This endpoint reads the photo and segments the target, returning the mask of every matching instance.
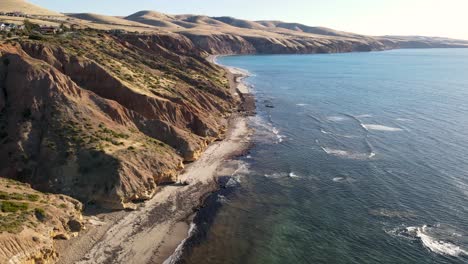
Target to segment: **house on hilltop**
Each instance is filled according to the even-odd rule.
[[[6,31],[8,32],[12,30],[18,29],[22,29],[25,27],[23,26],[19,26],[13,23],[1,23],[0,21],[0,31]]]

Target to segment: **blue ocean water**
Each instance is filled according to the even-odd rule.
[[[313,55],[240,56],[224,57],[219,60],[221,64],[246,69],[253,75],[246,81],[252,85],[257,99],[258,113],[250,122],[255,131],[251,152],[241,160],[248,169],[241,171],[237,177],[239,184],[235,191],[226,197],[219,197],[220,208],[201,241],[192,247],[191,253],[184,261],[188,263],[390,263],[468,263],[468,49],[434,49],[430,50],[397,50],[381,52]]]

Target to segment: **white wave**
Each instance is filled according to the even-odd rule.
[[[384,131],[389,132],[391,132],[404,131],[400,128],[392,127],[380,125],[374,124],[362,124],[362,127],[366,129],[367,130]]]
[[[274,172],[276,173],[268,174],[264,174],[264,177],[269,178],[275,179],[284,178],[299,178],[301,177],[294,172],[287,173],[285,172]]]
[[[336,149],[329,148],[323,147],[321,147],[323,151],[327,153],[328,154],[337,156],[348,157],[352,155],[349,151]]]
[[[271,178],[275,179],[280,178],[285,178],[289,176],[287,173],[274,173],[270,174],[265,174],[264,176],[267,178]]]
[[[356,116],[356,118],[369,118],[374,117],[372,115],[368,114],[364,114]]]
[[[333,182],[342,182],[346,180],[346,178],[342,177],[335,177],[334,179],[333,177]]]
[[[303,103],[300,103],[296,104],[296,106],[300,106],[301,107],[309,105],[304,103]]]
[[[327,120],[334,122],[338,122],[346,120],[348,118],[341,116],[331,116],[327,117]]]
[[[339,137],[347,138],[351,139],[353,138],[357,138],[357,136],[349,135],[334,134],[334,133],[326,131],[323,129],[320,130],[322,134],[329,135],[333,135]]]
[[[371,152],[368,157],[370,159],[376,156],[376,153],[375,152]]]
[[[197,229],[196,225],[193,223],[191,223],[188,231],[188,235],[177,247],[173,254],[162,263],[165,264],[174,264],[179,260],[183,253],[184,246],[187,240],[188,239],[192,236],[193,236]]]
[[[438,254],[454,256],[464,255],[468,255],[468,251],[467,251],[456,245],[446,241],[438,240],[428,235],[427,231],[427,227],[425,224],[424,226],[416,228],[416,237],[420,238],[420,239],[424,246],[433,252]]]
[[[321,149],[327,154],[339,157],[351,159],[355,159],[359,160],[371,158],[375,156],[375,152],[374,154],[373,152],[369,154],[365,153],[358,153],[352,152],[345,150],[335,149],[324,147],[321,146]]]
[[[290,172],[289,175],[290,178],[300,178],[300,176],[299,176],[293,172]]]
[[[284,140],[285,136],[281,135],[279,130],[275,127],[274,126],[272,130],[273,134],[275,134],[278,140],[278,144],[279,143],[283,142],[283,138]]]
[[[403,118],[397,118],[394,120],[404,122],[408,122],[413,121],[411,119]]]
[[[356,179],[349,177],[336,177],[332,179],[334,181],[332,182],[341,183],[352,183],[356,182]]]
[[[280,132],[278,128],[274,127],[272,123],[266,121],[262,118],[257,116],[253,118],[252,119],[252,120],[255,124],[257,127],[257,134],[259,134],[263,137],[260,138],[266,139],[265,138],[269,139],[273,138],[275,139],[275,143],[280,143],[284,141],[285,136],[280,134]]]
[[[447,240],[452,240],[452,238],[459,238],[461,235],[457,233],[459,236],[453,234],[449,235],[445,234],[448,230],[440,229],[440,224],[433,227],[430,227],[426,225],[420,226],[422,227],[416,226],[406,227],[402,228],[400,227],[394,229],[387,232],[388,234],[412,240],[419,240],[425,248],[434,253],[442,255],[447,255],[456,257],[462,255],[468,255],[468,251],[460,246],[453,243],[453,241],[448,241],[442,239],[436,238],[437,236],[452,237]]]

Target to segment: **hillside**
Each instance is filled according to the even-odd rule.
[[[78,19],[95,23],[104,24],[106,24],[118,26],[141,27],[148,27],[148,25],[142,24],[124,19],[118,17],[102,15],[98,14],[88,13],[79,13],[75,14],[67,14],[68,17],[72,17]]]
[[[0,89],[0,125],[2,137],[0,141],[0,174],[31,183],[33,187],[47,192],[64,193],[88,203],[95,203],[108,208],[121,209],[133,206],[132,202],[150,198],[157,190],[160,184],[175,182],[184,162],[196,160],[209,143],[222,137],[226,128],[225,117],[235,109],[235,101],[230,95],[227,81],[222,70],[207,63],[188,39],[177,35],[153,36],[122,36],[118,38],[92,33],[66,38],[53,38],[47,41],[22,40],[15,46],[1,45]]]
[[[29,15],[52,16],[63,16],[63,15],[57,12],[46,9],[35,5],[28,2],[24,0],[2,0],[0,3],[0,12],[22,12]]]

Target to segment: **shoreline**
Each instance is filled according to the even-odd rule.
[[[58,264],[78,263],[173,263],[175,256],[183,247],[185,241],[189,238],[192,222],[198,208],[203,205],[206,198],[219,189],[218,177],[230,172],[234,173],[236,164],[228,164],[231,158],[247,150],[250,144],[249,138],[251,133],[247,123],[247,116],[252,114],[255,108],[253,98],[248,92],[248,87],[241,83],[242,79],[248,77],[245,72],[240,72],[232,68],[221,65],[216,62],[217,56],[209,56],[207,60],[225,69],[233,95],[238,98],[240,102],[239,111],[244,113],[236,113],[228,118],[229,126],[225,139],[210,145],[202,155],[200,159],[188,165],[179,176],[179,182],[185,182],[189,185],[171,185],[162,187],[152,198],[144,203],[135,210],[130,212],[122,211],[96,214],[89,217],[87,229],[77,237],[67,241],[56,241],[56,248],[60,255]]]

